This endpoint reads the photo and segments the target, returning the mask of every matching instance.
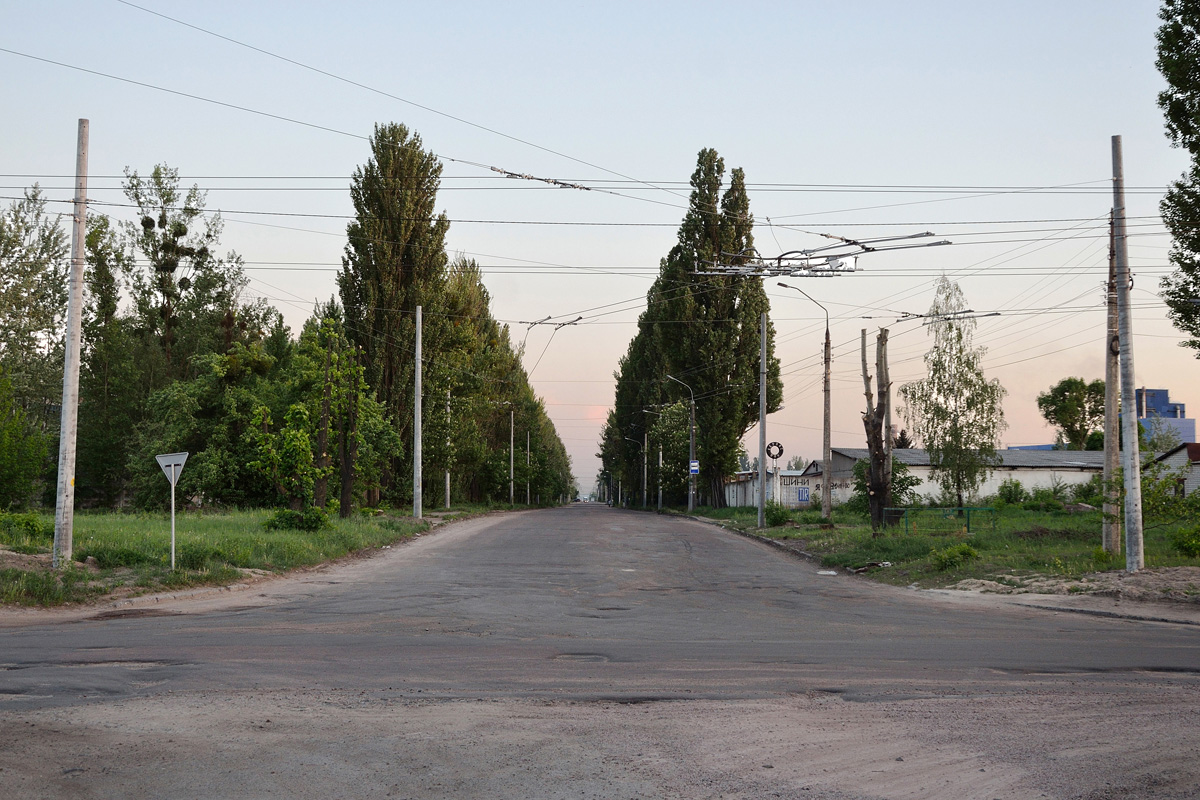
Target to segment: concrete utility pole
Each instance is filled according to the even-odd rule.
[[[767,366],[767,314],[762,311],[760,322],[761,343],[760,366],[759,453],[759,484],[757,518],[757,528],[765,528],[766,463],[766,430],[765,425],[767,398],[766,386]]]
[[[1113,483],[1119,466],[1120,444],[1118,402],[1119,404],[1120,344],[1116,287],[1116,265],[1115,228],[1110,214],[1109,276],[1106,289],[1107,327],[1105,345],[1105,411],[1104,432],[1105,454],[1103,478],[1104,495],[1102,533],[1102,545],[1105,551],[1117,556],[1121,550],[1122,528],[1120,518],[1119,493]]]
[[[1128,262],[1122,148],[1121,135],[1112,136],[1113,190],[1113,219],[1120,347],[1121,403],[1123,410],[1121,425],[1123,434],[1122,465],[1124,474],[1126,562],[1127,572],[1135,572],[1144,567],[1140,458],[1135,395],[1132,326],[1132,315],[1130,307],[1130,288],[1131,278]]]
[[[643,470],[642,493],[642,507],[645,508],[648,506],[648,431],[644,430],[643,444],[642,448],[643,456]]]
[[[71,265],[66,326],[63,387],[60,424],[60,434],[54,541],[52,561],[54,568],[63,568],[71,564],[73,549],[73,515],[81,338],[82,295],[86,256],[86,219],[89,123],[88,119],[78,119],[76,181],[72,233]]]
[[[510,408],[510,503],[510,507],[515,506],[514,497],[514,446],[515,424],[515,409]]]
[[[422,388],[422,306],[418,305],[416,309],[415,350],[414,429],[413,462],[413,517],[420,520],[423,514],[422,503]]]
[[[445,484],[444,489],[444,507],[448,510],[451,504],[451,475],[449,465],[449,458],[451,442],[450,437],[450,417],[451,413],[450,400],[450,388],[446,389],[446,411],[447,433],[445,445],[446,446],[447,464],[444,479]]]
[[[662,509],[662,474],[663,452],[662,444],[660,442],[658,461],[658,498],[657,507],[660,512]]]
[[[528,478],[530,463],[530,431],[527,429],[526,456],[527,475],[526,488],[526,505],[529,506],[531,498],[530,491],[530,483]]]
[[[780,282],[779,286],[796,290],[820,307],[824,313],[826,319],[824,349],[824,408],[822,470],[822,516],[827,521],[831,520],[832,501],[831,426],[831,349],[830,320],[828,311],[824,306],[798,287]]]

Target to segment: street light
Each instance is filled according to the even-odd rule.
[[[695,403],[694,394],[690,386],[677,378],[668,374],[667,378],[688,388],[691,399],[690,408],[690,432],[689,455],[689,484],[688,513],[694,512],[695,504],[695,475],[691,471],[691,462],[696,461],[695,448]]]
[[[823,460],[822,515],[827,521],[831,520],[832,497],[831,472],[831,396],[830,392],[831,346],[829,312],[823,305],[798,287],[781,282],[777,282],[780,287],[794,289],[824,310],[826,320],[824,350],[824,412],[823,435]]]
[[[658,490],[657,508],[660,513],[662,509],[662,471],[663,449],[662,443],[660,439],[658,457],[658,481],[657,492]],[[643,409],[644,413],[660,415],[663,412],[658,412],[647,409]],[[647,434],[647,444],[648,442],[648,432]]]

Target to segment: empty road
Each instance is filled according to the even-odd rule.
[[[207,598],[79,611],[0,614],[0,797],[311,798],[1087,798],[1195,798],[1200,792],[1200,627],[1056,613],[996,603],[956,603],[925,593],[818,574],[815,566],[700,522],[577,504],[563,509],[495,515],[445,526],[417,541],[322,569]]]

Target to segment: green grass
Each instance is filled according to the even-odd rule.
[[[875,562],[891,562],[891,567],[871,570],[873,578],[898,585],[945,586],[967,578],[995,580],[1016,585],[1033,574],[1076,578],[1088,573],[1124,568],[1124,556],[1110,557],[1100,548],[1102,520],[1101,512],[1033,511],[1011,506],[995,512],[995,525],[983,524],[970,536],[958,532],[941,535],[906,533],[902,527],[888,528],[880,537],[873,536],[867,518],[834,508],[833,526],[823,525],[818,511],[793,511],[787,524],[755,532],[771,538],[796,540],[801,549],[819,556],[824,566],[856,569]],[[1183,554],[1176,542],[1187,538],[1187,522],[1160,523],[1148,520],[1144,533],[1146,567],[1200,566],[1200,558]],[[698,508],[695,513],[743,530],[755,530],[757,519],[756,507],[718,509]]]
[[[73,559],[81,563],[92,557],[100,573],[92,574],[79,569],[65,571],[62,576],[18,570],[0,572],[0,598],[1,602],[46,605],[83,601],[95,595],[126,587],[149,591],[236,582],[248,570],[279,572],[325,562],[363,549],[382,546],[409,537],[429,526],[405,518],[358,515],[345,520],[333,518],[329,527],[314,532],[264,529],[270,510],[251,511],[182,513],[176,519],[176,571],[170,569],[170,516],[157,514],[77,513],[74,520]],[[0,544],[25,552],[49,552],[53,542],[53,520],[44,517],[42,529],[32,534],[26,527],[9,529],[0,524]]]

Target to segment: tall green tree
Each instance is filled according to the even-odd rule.
[[[0,214],[0,363],[7,372],[15,399],[47,427],[57,430],[57,412],[47,409],[60,403],[62,387],[63,324],[65,320],[68,261],[68,239],[57,218],[46,213],[46,201],[36,184]]]
[[[1172,183],[1160,205],[1162,217],[1173,238],[1169,258],[1175,270],[1161,280],[1162,296],[1168,307],[1168,314],[1175,326],[1191,337],[1182,344],[1200,353],[1200,293],[1200,0],[1164,0],[1159,13],[1162,24],[1157,33],[1157,66],[1168,86],[1158,95],[1158,102],[1165,115],[1166,133],[1173,146],[1185,149],[1191,157],[1191,165],[1179,179]]]
[[[31,423],[14,394],[11,382],[0,364],[0,511],[23,507],[31,498],[37,478],[44,468],[47,452],[47,438]]]
[[[610,436],[607,469],[634,476],[635,487],[640,480],[640,452],[627,438],[639,441],[647,423],[645,408],[671,402],[691,402],[686,388],[666,378],[668,373],[688,385],[695,397],[697,457],[701,464],[698,486],[703,501],[716,506],[724,505],[723,479],[736,471],[740,439],[758,419],[760,340],[760,314],[770,309],[760,279],[698,272],[705,263],[743,264],[753,255],[753,222],[742,169],[733,169],[726,191],[722,192],[726,165],[714,149],[704,149],[699,153],[687,210],[679,230],[677,242],[660,264],[660,274],[649,291],[638,331],[618,372],[614,424],[621,437]],[[767,411],[777,410],[783,397],[778,360],[774,354],[774,327],[768,322]]]
[[[415,312],[417,305],[428,306],[440,294],[446,271],[445,237],[449,226],[447,217],[434,211],[442,166],[433,152],[424,150],[421,137],[400,123],[377,125],[370,140],[371,155],[366,164],[354,171],[350,190],[356,218],[348,225],[343,265],[337,277],[347,333],[362,352],[367,381],[390,413],[407,451],[412,453],[413,357],[415,342]]]
[[[1037,405],[1043,417],[1051,424],[1059,428],[1068,448],[1072,450],[1086,450],[1090,436],[1103,425],[1105,410],[1105,382],[1100,378],[1089,383],[1078,377],[1067,377],[1037,397]]]
[[[959,507],[980,486],[997,460],[996,447],[999,435],[1005,425],[1001,402],[1006,393],[998,380],[985,378],[981,363],[987,348],[973,346],[973,335],[977,322],[963,315],[967,308],[963,293],[956,283],[944,277],[938,279],[934,301],[929,310],[929,330],[934,342],[924,357],[928,375],[925,379],[903,385],[899,393],[905,404],[903,412],[909,428],[928,451],[933,473],[946,495],[953,497]]]
[[[82,326],[82,354],[76,472],[76,495],[81,502],[110,506],[118,502],[126,486],[131,432],[142,423],[145,398],[139,395],[138,343],[132,332],[133,322],[120,312],[120,281],[133,267],[129,251],[107,216],[89,216],[86,240],[87,264]]]

